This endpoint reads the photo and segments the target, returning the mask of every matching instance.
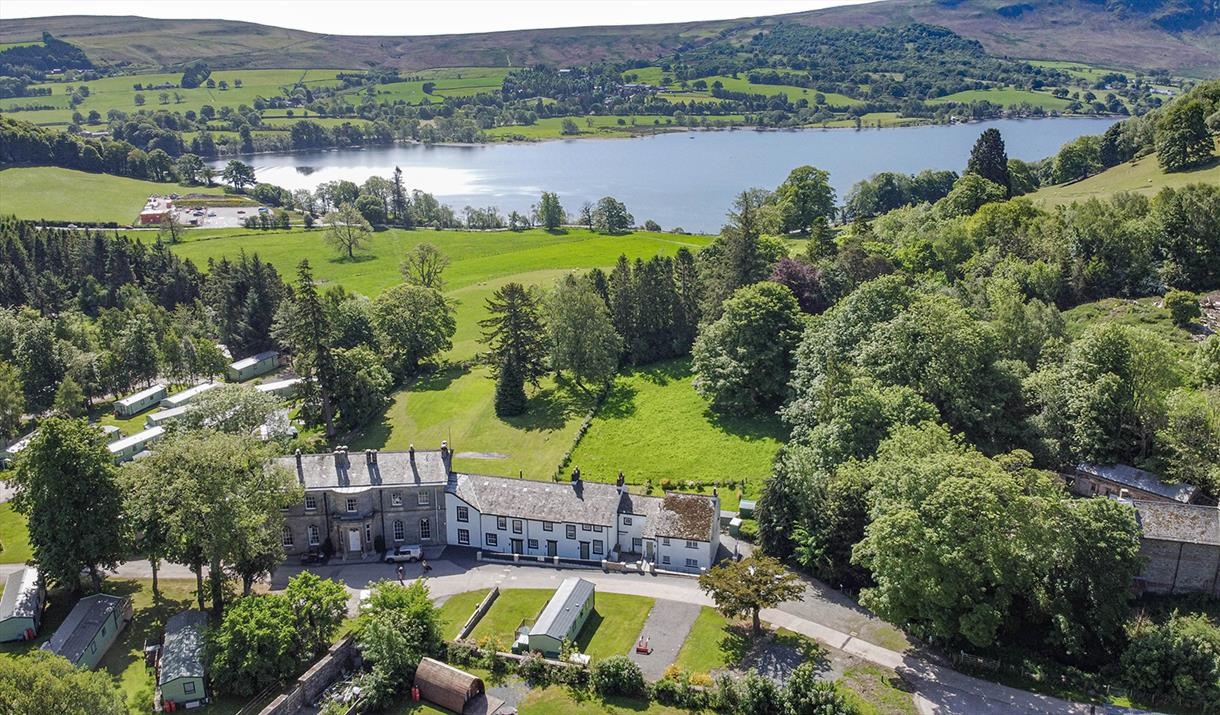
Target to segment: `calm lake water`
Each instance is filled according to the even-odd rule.
[[[962,170],[977,136],[988,126],[1000,129],[1010,157],[1033,161],[1055,153],[1064,143],[1082,135],[1103,133],[1116,119],[1050,118],[1037,120],[1004,120],[972,124],[862,130],[839,129],[759,132],[754,130],[681,132],[629,139],[584,139],[533,143],[462,146],[404,145],[363,149],[257,155],[244,159],[255,167],[257,179],[291,189],[312,188],[323,182],[345,179],[360,183],[372,175],[391,176],[395,165],[402,169],[406,186],[430,192],[459,211],[465,206],[497,206],[505,216],[510,210],[527,211],[543,190],[558,192],[565,209],[574,214],[582,204],[610,194],[624,202],[639,224],[650,218],[668,229],[679,225],[689,231],[717,232],[735,194],[749,187],[775,188],[796,165],[811,164],[829,172],[840,201],[854,183],[883,170],[914,173],[924,169]]]

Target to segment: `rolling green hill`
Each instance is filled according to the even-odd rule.
[[[96,64],[133,68],[178,68],[196,59],[207,59],[214,68],[291,68],[392,66],[404,69],[463,66],[524,66],[540,63],[567,65],[671,55],[723,37],[743,40],[780,22],[839,27],[864,27],[918,22],[944,26],[982,43],[991,54],[1045,60],[1068,60],[1108,66],[1167,69],[1204,76],[1220,71],[1220,30],[1212,4],[1179,0],[1148,0],[1104,3],[1088,0],[971,0],[894,0],[763,18],[634,26],[570,28],[420,37],[335,36],[224,20],[159,20],[135,17],[72,16],[6,20],[0,28],[0,43],[20,43],[37,39],[45,29],[80,46]]]
[[[1155,155],[1149,155],[1114,167],[1081,181],[1042,188],[1029,196],[1035,203],[1046,207],[1080,201],[1095,197],[1101,198],[1120,192],[1130,192],[1151,196],[1166,187],[1178,187],[1194,183],[1220,184],[1220,161],[1213,161],[1209,166],[1191,171],[1170,173],[1163,172],[1159,166]],[[1220,140],[1216,141],[1220,149]]]

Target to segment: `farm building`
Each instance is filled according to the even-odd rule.
[[[166,386],[158,384],[118,400],[113,404],[116,417],[124,418],[133,416],[158,404],[167,394]]]
[[[203,661],[204,637],[203,631],[207,623],[207,614],[198,610],[186,610],[174,615],[166,622],[164,639],[158,663],[157,684],[161,704],[167,709],[193,705],[207,702],[206,689],[206,673]],[[166,706],[167,702],[173,702],[175,706]]]
[[[491,714],[497,712],[504,703],[500,700],[486,696],[483,681],[479,678],[440,661],[425,657],[420,662],[416,670],[414,684],[423,700],[455,713],[462,713],[466,712]]]
[[[154,225],[159,225],[170,217],[171,212],[167,210],[154,209],[141,211],[138,218],[139,225],[143,226]]]
[[[574,641],[595,605],[594,590],[594,583],[577,577],[569,577],[562,582],[528,632],[528,650],[540,652],[549,657],[554,657],[558,655],[565,640]]]
[[[1190,504],[1196,495],[1196,488],[1188,484],[1166,484],[1156,474],[1124,464],[1104,465],[1083,463],[1076,466],[1074,474],[1066,477],[1068,485],[1075,493],[1085,496],[1120,496],[1125,490],[1131,498],[1137,500],[1172,501]]]
[[[0,642],[31,639],[37,632],[41,623],[46,593],[45,586],[36,567],[29,566],[11,573],[6,580],[0,600]]]
[[[1137,520],[1141,528],[1140,554],[1144,562],[1143,568],[1136,580],[1136,588],[1144,592],[1174,594],[1185,593],[1201,593],[1220,598],[1220,508],[1209,506],[1183,504],[1170,501],[1144,501],[1136,500],[1130,503],[1136,510]]]
[[[144,450],[147,446],[161,438],[165,433],[165,428],[161,426],[156,426],[118,440],[107,445],[107,447],[115,459],[116,463],[122,463],[128,461]]]
[[[291,378],[257,385],[255,389],[260,392],[273,395],[278,397],[289,398],[295,397],[302,381],[302,378]]]
[[[233,382],[241,382],[274,370],[279,366],[279,357],[276,351],[267,351],[237,361],[229,365],[227,372],[229,380]]]
[[[43,648],[63,657],[79,667],[94,668],[132,618],[132,604],[130,598],[101,594],[81,598]]]
[[[156,412],[151,413],[146,417],[145,424],[146,428],[150,428],[162,426],[169,424],[179,419],[189,411],[192,407],[191,405],[184,405],[170,409],[162,409]]]
[[[207,391],[219,386],[219,383],[211,382],[205,382],[197,385],[172,395],[170,395],[161,400],[161,407],[167,410],[177,408],[185,405],[191,402],[194,398]]]

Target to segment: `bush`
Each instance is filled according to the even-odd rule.
[[[550,668],[542,656],[536,653],[525,654],[518,664],[515,674],[532,687],[542,687],[549,684],[551,676]]]
[[[1178,327],[1185,328],[1202,316],[1198,295],[1189,291],[1171,290],[1164,297],[1164,307],[1170,312],[1173,323]]]
[[[1121,657],[1121,673],[1126,685],[1134,691],[1156,699],[1164,698],[1185,706],[1197,706],[1220,701],[1220,628],[1204,614],[1179,615],[1176,610],[1166,623],[1157,624],[1142,615],[1129,626],[1130,643]]]
[[[478,653],[474,647],[465,643],[455,642],[448,645],[446,661],[457,666],[466,666],[474,664],[478,659]]]
[[[743,520],[739,532],[739,539],[752,543],[756,543],[758,538],[759,528],[757,521],[751,519],[747,520]]]
[[[638,665],[625,656],[620,655],[611,657],[597,663],[593,668],[590,679],[595,692],[602,697],[620,696],[637,697],[645,693],[645,684],[643,675]]]

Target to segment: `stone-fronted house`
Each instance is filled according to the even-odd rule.
[[[328,538],[334,556],[341,559],[364,559],[380,550],[402,544],[438,545],[445,543],[445,489],[450,475],[451,453],[445,445],[439,450],[379,451],[351,452],[343,449],[323,454],[297,454],[279,458],[277,463],[292,472],[305,491],[303,501],[285,510],[285,525],[281,537],[286,553],[292,555],[305,553],[312,547],[325,549]]]
[[[1133,500],[1133,504],[1142,533],[1140,551],[1145,563],[1135,585],[1137,590],[1144,592],[1172,594],[1194,592],[1220,597],[1220,508],[1209,506],[1184,504],[1171,501]]]
[[[558,483],[464,474],[457,475],[449,489],[447,504],[448,544],[537,559],[554,558],[577,561],[647,561],[668,570],[697,573],[715,563],[719,547],[719,496],[669,493],[662,497],[629,494],[621,478],[615,485],[584,481],[577,472],[571,482]]]
[[[1171,501],[1187,504],[1194,502],[1197,492],[1194,486],[1182,483],[1174,484],[1166,483],[1156,474],[1124,464],[1104,465],[1089,463],[1082,463],[1076,466],[1073,474],[1064,476],[1072,491],[1083,496],[1096,496],[1115,497],[1127,495],[1132,499],[1150,501]]]

